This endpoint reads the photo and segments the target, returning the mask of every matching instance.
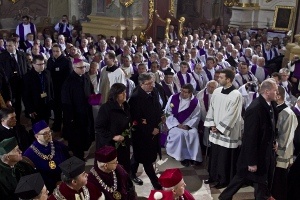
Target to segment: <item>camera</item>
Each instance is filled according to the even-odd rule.
[[[249,92],[250,91],[257,92],[258,90],[258,84],[254,82],[248,82],[247,84]]]
[[[64,19],[61,21],[65,23],[67,21]]]

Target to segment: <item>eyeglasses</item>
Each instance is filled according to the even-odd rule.
[[[87,67],[86,66],[82,66],[78,67],[75,68],[83,69]]]

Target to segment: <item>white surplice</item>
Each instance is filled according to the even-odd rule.
[[[177,119],[173,116],[172,111],[173,104],[171,104],[172,95],[169,99],[165,109],[166,115],[168,116],[166,120],[166,124],[169,130],[169,134],[167,139],[166,150],[167,154],[179,161],[182,161],[186,159],[202,162],[202,158],[200,142],[197,128],[200,118],[200,105],[199,100],[196,107],[190,115],[182,124],[190,127],[192,129],[188,130],[181,129],[175,126],[180,124]],[[178,112],[180,112],[186,109],[190,106],[191,99],[195,98],[193,95],[190,99],[183,99],[180,97],[179,109]]]

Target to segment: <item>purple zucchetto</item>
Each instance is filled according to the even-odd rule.
[[[48,124],[43,120],[42,120],[38,122],[33,125],[32,129],[35,135],[36,134],[40,132],[40,131],[48,127]]]
[[[74,64],[76,64],[82,62],[82,59],[76,58],[74,58],[73,63]]]

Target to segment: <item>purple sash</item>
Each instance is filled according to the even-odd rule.
[[[197,105],[198,101],[197,98],[193,98],[190,102],[190,104],[188,108],[180,112],[178,112],[179,108],[180,98],[179,100],[180,94],[181,93],[179,93],[172,96],[171,103],[174,105],[172,109],[172,113],[174,116],[178,121],[181,124],[190,116],[195,109]]]
[[[292,109],[296,116],[300,116],[300,111],[295,107],[292,108]]]
[[[210,71],[206,68],[204,68],[205,73],[206,71],[207,77],[209,81],[213,79]]]
[[[197,80],[194,74],[195,73],[191,73],[194,78],[196,82],[196,91],[200,91],[201,90],[200,87],[199,80]]]
[[[255,76],[257,68],[257,65],[254,65],[251,67],[251,71],[254,75]],[[266,79],[268,75],[268,71],[264,68],[263,67],[265,74],[265,79]]]
[[[253,100],[256,98],[257,98],[257,92],[254,92],[253,97],[252,101]]]
[[[199,51],[200,56],[207,54],[206,53],[206,51],[202,48],[200,48]]]
[[[64,33],[64,28],[65,24],[61,23],[59,23],[59,34],[67,33],[68,37],[72,36],[71,35],[71,34],[68,28],[69,28],[69,24],[66,25],[66,30]]]
[[[300,61],[296,61],[295,64],[294,72],[293,73],[293,77],[294,77],[298,79],[300,79]]]
[[[245,61],[248,65],[249,67],[250,63],[248,59],[247,59],[245,55],[241,56],[244,57]]]
[[[32,48],[34,46],[27,40],[26,39],[25,44],[26,48]]]
[[[161,82],[162,84],[162,86],[167,96],[169,97],[173,94],[172,93],[168,85],[163,81]]]
[[[177,74],[178,78],[180,82],[181,88],[184,84],[185,86],[185,84],[182,73],[179,71]],[[190,83],[191,82],[191,78],[189,74],[188,73],[186,74],[187,78],[187,83]]]
[[[21,40],[23,41],[26,40],[26,36],[24,34],[24,28],[23,23],[20,23],[19,26],[19,32],[20,36],[19,34]],[[35,31],[34,24],[30,22],[30,28],[31,32],[34,36],[35,38]]]
[[[205,88],[203,96],[204,106],[205,106],[205,110],[208,111],[209,105],[207,104],[209,104],[208,100],[209,102],[209,96],[210,95],[206,94],[207,88]]]

